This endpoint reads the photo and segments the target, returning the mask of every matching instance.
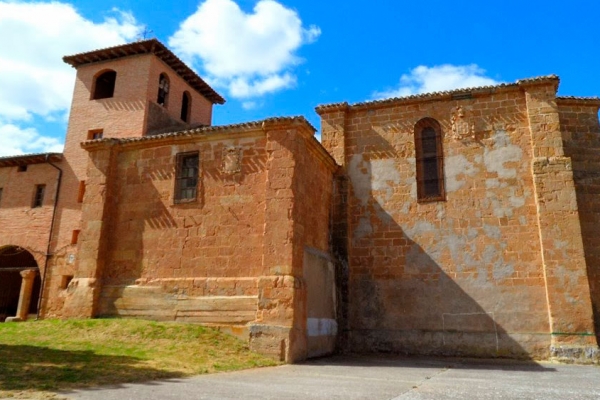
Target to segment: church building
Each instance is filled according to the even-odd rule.
[[[212,109],[226,100],[158,40],[153,39],[63,57],[77,72],[64,152],[0,157],[0,321],[18,321],[30,318],[75,318],[118,317],[199,323],[217,327],[248,341],[252,349],[290,363],[338,351],[541,359],[555,358],[581,362],[600,361],[600,125],[598,120],[599,98],[557,97],[559,77],[547,76],[498,85],[351,104],[344,103],[317,106],[321,121],[321,142],[315,138],[316,129],[303,117],[279,117],[225,126],[212,126]]]

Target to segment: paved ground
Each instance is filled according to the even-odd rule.
[[[600,367],[499,361],[470,361],[451,359],[430,359],[418,358],[339,356],[310,361],[302,364],[202,376],[186,379],[127,385],[78,391],[64,394],[74,399],[124,400],[129,399],[159,400],[218,399],[400,399],[557,399],[565,400],[600,399]]]

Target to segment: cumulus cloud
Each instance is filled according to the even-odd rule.
[[[377,99],[395,97],[399,97],[422,93],[426,93],[451,90],[455,89],[493,85],[501,83],[491,78],[484,75],[486,71],[475,64],[465,65],[455,65],[445,64],[443,65],[430,67],[424,66],[419,66],[410,71],[410,73],[402,75],[400,79],[399,87],[390,90],[374,93],[373,97]]]
[[[255,6],[252,13],[245,13],[233,0],[205,0],[194,13],[181,24],[178,30],[169,40],[169,45],[189,63],[200,63],[207,75],[206,79],[216,86],[226,88],[232,97],[245,99],[292,87],[296,84],[296,77],[293,73],[293,68],[303,61],[295,53],[303,45],[315,41],[321,33],[319,28],[315,26],[305,28],[297,13],[273,0],[260,0]]]
[[[15,136],[15,147],[8,144],[6,148],[13,148],[15,153],[22,153],[27,149],[42,151],[56,148],[55,139],[41,137],[35,130],[22,126],[37,116],[50,121],[63,119],[68,110],[73,89],[75,70],[62,62],[62,56],[119,44],[132,40],[138,35],[141,29],[131,14],[114,9],[111,15],[98,24],[82,17],[72,5],[56,2],[36,2],[0,1],[0,37],[11,40],[3,40],[0,49],[0,127],[5,145],[6,135],[18,132],[33,140],[35,146],[27,148]]]
[[[63,144],[56,138],[40,135],[36,129],[32,128],[22,128],[13,124],[0,124],[0,156],[18,155],[31,153],[52,152],[62,152]]]

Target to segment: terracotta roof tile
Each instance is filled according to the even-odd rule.
[[[600,97],[591,97],[571,96],[558,96],[556,99],[561,102],[572,102],[585,103],[589,103],[593,105],[598,104],[596,103],[600,104]]]
[[[358,108],[377,105],[384,105],[396,103],[420,101],[432,100],[457,97],[461,95],[467,95],[480,93],[484,93],[504,88],[516,88],[523,85],[545,83],[555,81],[558,83],[559,79],[557,75],[548,75],[518,80],[514,83],[503,83],[496,85],[492,85],[467,88],[461,88],[448,91],[444,91],[425,93],[385,99],[368,101],[351,104],[344,102],[330,104],[320,105],[315,108],[317,113],[334,111],[346,108]]]
[[[266,124],[278,124],[301,123],[306,125],[314,132],[316,132],[315,127],[302,116],[294,116],[292,117],[273,117],[262,120],[233,124],[217,126],[204,126],[178,131],[164,133],[139,137],[117,139],[115,138],[106,138],[91,140],[83,142],[84,147],[89,144],[109,142],[122,143],[129,143],[150,141],[183,136],[202,135],[218,134],[230,131],[238,131],[249,130],[259,128]]]
[[[26,165],[37,164],[45,163],[49,161],[54,162],[61,161],[63,157],[63,153],[36,153],[34,154],[29,154],[10,156],[6,156],[0,157],[0,167],[6,167]]]
[[[156,39],[147,40],[130,43],[63,57],[63,61],[76,68],[82,65],[140,54],[154,54],[167,64],[171,68],[193,88],[209,100],[215,104],[225,104],[225,99],[214,90],[201,78],[162,43]]]

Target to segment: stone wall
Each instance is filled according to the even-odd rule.
[[[586,281],[583,260],[569,261],[579,250],[576,242],[565,244],[570,250],[555,249],[557,237],[551,236],[543,252],[540,227],[560,223],[572,211],[569,197],[556,199],[566,205],[538,218],[540,188],[535,186],[533,171],[539,157],[561,156],[553,150],[562,148],[557,124],[538,125],[550,120],[543,108],[545,98],[537,103],[525,95],[530,88],[524,83],[491,89],[480,89],[458,94],[428,95],[353,105],[341,104],[318,107],[322,120],[324,145],[344,166],[348,184],[347,214],[348,282],[348,348],[357,351],[389,351],[409,353],[482,356],[547,357],[556,341],[551,325],[571,326],[562,335],[572,331],[574,336],[590,333],[589,301],[579,284],[558,293],[558,282],[546,285],[546,273],[557,279],[561,269],[576,277],[577,282]],[[438,202],[420,202],[417,197],[414,125],[425,116],[436,119],[442,126],[446,199]],[[557,235],[582,237],[569,221]],[[543,93],[555,93],[557,80],[542,81]],[[574,296],[580,300],[579,305],[568,306],[564,296]],[[568,185],[569,173],[567,169],[563,178],[553,185]],[[547,300],[547,287],[554,291],[550,304]],[[576,314],[579,323],[569,325]],[[585,340],[575,345],[590,344]]]
[[[207,128],[203,131],[125,140],[108,139],[83,144],[89,155],[87,190],[82,209],[83,225],[73,281],[63,291],[64,305],[60,315],[66,317],[120,316],[205,323],[225,327],[234,333],[250,339],[251,348],[290,362],[307,357],[307,316],[303,258],[306,247],[328,258],[333,161],[314,138],[312,128],[302,119],[285,119],[241,126]],[[199,152],[200,171],[196,201],[177,203],[174,198],[177,154]],[[323,285],[323,292],[333,293],[333,280]]]
[[[596,336],[600,334],[600,237],[597,232],[600,225],[600,205],[598,197],[600,193],[600,160],[598,156],[600,152],[600,125],[598,119],[598,109],[600,105],[600,101],[565,98],[558,98],[558,108],[565,155],[571,158],[581,227],[590,289],[594,310]]]

